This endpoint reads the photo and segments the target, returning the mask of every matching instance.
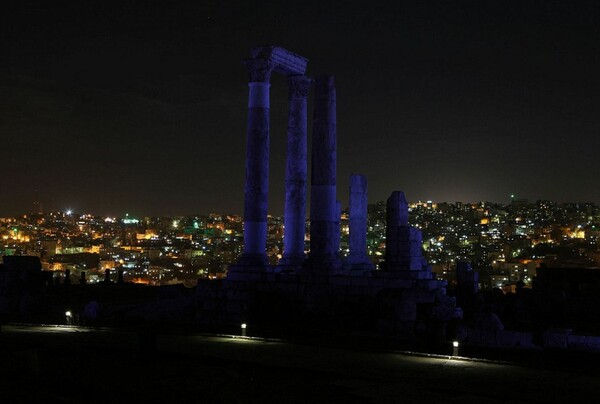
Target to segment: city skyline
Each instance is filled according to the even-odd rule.
[[[596,248],[599,235],[600,206],[592,204],[570,204],[558,205],[548,201],[526,204],[519,199],[509,205],[487,204],[474,204],[422,203],[408,205],[408,222],[423,233],[423,251],[437,276],[442,277],[459,262],[470,262],[479,272],[490,272],[508,281],[506,270],[514,272],[517,267],[531,271],[542,264],[563,265],[597,266],[600,258]],[[102,271],[110,261],[110,269],[122,265],[129,270],[137,268],[138,276],[144,276],[149,263],[158,261],[177,271],[182,270],[181,261],[208,266],[222,275],[230,263],[235,261],[242,251],[243,235],[243,218],[239,215],[217,214],[171,217],[135,217],[131,215],[119,219],[60,212],[41,215],[26,215],[16,218],[0,218],[0,235],[3,241],[2,255],[28,255],[41,257],[43,268],[54,271],[65,270],[64,266],[53,264],[53,255],[65,255],[58,261],[63,263],[84,262],[89,269],[98,267],[97,258],[106,263],[96,269]],[[367,206],[366,252],[375,265],[380,264],[386,253],[387,203],[382,201]],[[274,263],[281,258],[284,237],[284,219],[280,216],[269,217],[266,249],[269,259]],[[347,257],[352,248],[350,241],[350,215],[346,213],[340,217],[340,257]],[[309,251],[310,227],[305,225],[302,250]],[[96,257],[90,262],[82,261],[82,252]],[[186,274],[195,279],[196,269]],[[519,273],[530,278],[533,274]],[[129,262],[126,266],[121,259]]]
[[[80,209],[74,209],[71,204],[62,209],[46,209],[42,204],[36,212],[39,203],[35,200],[31,205],[31,209],[22,211],[11,215],[0,216],[0,219],[14,219],[25,216],[46,215],[57,215],[79,217],[85,217],[90,216],[98,218],[115,219],[126,219],[137,220],[143,218],[171,218],[215,215],[236,216],[243,217],[243,208],[239,211],[227,211],[216,209],[209,211],[197,211],[185,213],[163,214],[159,212],[158,214],[148,214],[135,208],[125,210],[112,214],[104,214],[90,210]],[[545,199],[530,199],[511,194],[507,202],[487,201],[451,201],[419,200],[407,199],[409,210],[423,206],[430,206],[435,210],[439,205],[481,207],[488,207],[491,205],[509,207],[513,204],[525,206],[548,202],[558,207],[587,206],[589,205],[598,206],[595,202],[585,201],[570,201],[568,200],[561,202]],[[386,199],[376,201],[368,200],[368,207],[385,204]],[[274,218],[284,218],[283,212],[275,213],[270,212],[268,216]],[[342,214],[348,214],[349,206],[342,204]],[[308,208],[306,222],[310,222]]]
[[[73,7],[16,5],[1,16],[6,35],[0,67],[0,132],[3,138],[4,178],[0,217],[28,213],[37,199],[48,210],[67,210],[117,216],[128,212],[146,215],[183,215],[211,211],[242,212],[247,88],[247,73],[240,59],[252,45],[273,43],[293,49],[309,58],[308,74],[330,73],[336,76],[338,91],[338,198],[347,206],[349,175],[358,172],[369,178],[369,202],[384,200],[395,190],[403,190],[411,200],[509,202],[511,193],[530,200],[545,199],[561,202],[600,202],[600,190],[594,183],[600,164],[594,153],[598,145],[598,66],[598,6],[591,2],[506,2],[483,5],[467,1],[384,4],[378,9],[309,1],[294,5],[256,5],[179,2],[174,6],[131,4],[114,9],[95,1]],[[285,82],[275,77],[271,90],[271,156],[269,210],[274,215],[282,214],[287,103]]]

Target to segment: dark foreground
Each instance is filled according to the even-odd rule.
[[[183,334],[161,334],[157,336],[125,330],[3,325],[0,337],[0,403],[95,403],[146,402],[260,403],[269,402],[284,403],[329,402],[416,403],[433,402],[468,403],[539,403],[595,400],[600,390],[597,382],[600,372],[591,359],[578,365],[573,361],[566,362],[566,368],[560,368],[560,358],[555,357],[546,368],[539,358],[516,365],[408,355],[370,347],[337,349],[330,346]]]

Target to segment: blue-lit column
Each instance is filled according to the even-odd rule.
[[[364,257],[367,251],[366,235],[367,231],[367,183],[366,179],[363,175],[353,174],[350,179],[349,216],[349,247],[351,260]]]
[[[338,222],[336,200],[336,93],[334,85],[334,77],[329,75],[321,75],[316,78],[315,85],[313,130],[312,139],[310,227],[310,251],[309,255],[310,265],[313,270],[324,271],[336,269],[339,263],[337,257],[336,226]]]
[[[242,265],[257,266],[265,266],[268,261],[266,255],[267,223],[269,159],[269,148],[270,78],[274,65],[271,61],[258,58],[245,61],[250,74],[249,91],[247,137],[244,219],[244,251],[238,263]]]
[[[408,203],[403,192],[399,191],[394,191],[387,201],[386,208],[386,249],[385,258],[386,266],[391,269],[397,266],[399,261],[399,249],[398,245],[399,241],[408,241],[407,229],[409,228],[408,221]]]
[[[284,227],[284,254],[279,264],[289,266],[301,266],[305,258],[304,249],[306,211],[307,152],[307,97],[312,80],[304,75],[288,76],[289,96],[289,109],[287,142],[285,192]]]
[[[372,270],[374,267],[368,256],[367,247],[367,205],[368,201],[367,194],[367,180],[365,176],[358,174],[352,174],[350,180],[349,211],[349,254],[346,261],[346,268],[350,270]]]

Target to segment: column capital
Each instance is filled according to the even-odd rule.
[[[296,99],[306,99],[308,96],[309,89],[314,80],[306,76],[302,75],[291,75],[287,77],[289,90],[288,95],[289,100]]]
[[[271,60],[259,58],[250,59],[244,60],[244,63],[248,69],[250,78],[249,81],[252,82],[270,82],[271,73],[275,67],[275,63]]]

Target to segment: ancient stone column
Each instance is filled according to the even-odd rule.
[[[399,253],[398,248],[399,234],[399,228],[408,226],[408,205],[404,193],[400,191],[394,191],[387,201],[386,210],[386,245],[385,262],[388,269],[396,268],[398,267]]]
[[[267,226],[268,188],[269,160],[269,121],[270,103],[269,99],[270,77],[275,64],[269,60],[258,58],[245,61],[250,74],[249,91],[246,160],[245,198],[244,213],[244,251],[238,263],[242,265],[257,266],[263,266],[267,264],[266,249]]]
[[[110,277],[110,268],[106,268],[105,270],[104,283],[107,284],[111,284],[112,282],[112,281]]]
[[[387,202],[386,246],[385,262],[385,266],[388,271],[421,271],[425,269],[423,276],[428,275],[427,263],[422,254],[422,234],[419,229],[412,227],[408,224],[408,204],[403,192],[399,191],[394,191]]]
[[[368,202],[367,195],[367,181],[365,176],[357,174],[353,174],[350,179],[349,214],[349,255],[346,262],[348,269],[357,269],[368,270],[373,269],[373,265],[368,256],[367,247],[367,206]]]
[[[456,293],[460,301],[464,302],[468,297],[476,294],[479,290],[478,276],[480,272],[473,271],[473,269],[470,262],[463,262],[457,262],[456,269]]]
[[[306,212],[307,149],[307,97],[312,80],[304,75],[292,75],[288,77],[289,95],[289,107],[286,165],[284,224],[284,251],[280,265],[298,266],[302,264],[305,258],[304,247]]]
[[[310,264],[313,269],[331,269],[337,262],[337,255],[335,238],[337,221],[336,196],[336,94],[334,84],[334,77],[329,75],[321,75],[316,78],[315,85],[312,145],[311,177],[310,236]]]

